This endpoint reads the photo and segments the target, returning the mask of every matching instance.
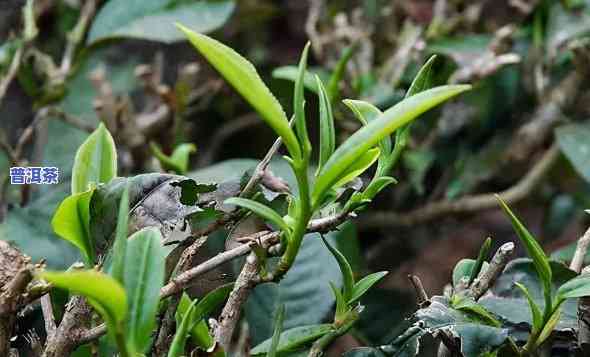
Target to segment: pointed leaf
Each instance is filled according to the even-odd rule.
[[[339,84],[343,77],[348,63],[351,58],[358,47],[356,43],[344,49],[342,54],[336,65],[333,70],[328,83],[327,89],[327,93],[331,101],[336,100],[340,95]]]
[[[111,275],[122,284],[124,284],[126,251],[127,251],[128,226],[129,206],[129,183],[128,181],[121,196],[119,207],[115,237],[112,250],[113,254],[112,270]]]
[[[363,198],[368,199],[372,199],[382,190],[389,185],[393,183],[397,183],[397,180],[395,178],[388,176],[383,176],[375,179],[369,184],[363,193]]]
[[[177,329],[172,342],[167,356],[170,357],[180,357],[185,355],[185,348],[186,342],[192,323],[192,314],[196,304],[198,300],[194,300],[189,307],[186,313],[183,317],[181,322]]]
[[[538,337],[535,344],[538,346],[544,342],[551,334],[559,322],[561,315],[561,310],[558,306],[553,312],[550,317],[545,324]]]
[[[51,283],[56,287],[68,290],[76,294],[82,295],[88,298],[89,303],[93,305],[101,313],[109,328],[109,332],[113,332],[124,322],[127,315],[127,297],[125,291],[121,285],[111,277],[101,272],[89,270],[83,271],[57,272],[51,272],[47,271],[40,274],[40,277]]]
[[[389,109],[348,138],[333,154],[323,168],[315,184],[313,196],[314,205],[321,201],[324,195],[339,179],[349,166],[357,160],[380,141],[400,127],[406,124],[431,108],[469,89],[469,85],[457,85],[453,86],[442,86],[420,93],[402,101]]]
[[[259,76],[252,64],[232,49],[225,45],[207,36],[195,32],[177,23],[178,28],[186,35],[189,40],[200,52],[222,75],[256,110],[266,122],[282,139],[290,154],[294,158],[301,158],[301,151],[296,137],[291,129],[287,118],[282,107]]]
[[[342,173],[342,177],[337,180],[333,185],[332,188],[337,188],[342,186],[351,181],[355,178],[359,176],[369,168],[379,158],[381,151],[377,148],[372,148],[362,155],[354,162]]]
[[[469,285],[477,278],[490,251],[492,241],[489,236],[484,242],[481,247],[479,252],[478,257],[472,270],[469,279]]]
[[[382,111],[370,103],[360,100],[355,100],[347,99],[342,101],[353,113],[355,116],[364,126],[378,117],[382,115]],[[384,155],[388,155],[390,153],[392,145],[391,137],[388,135],[378,143]]]
[[[300,326],[283,332],[281,335],[277,350],[279,352],[293,351],[312,342],[333,330],[331,324],[319,324],[321,325]],[[273,339],[268,339],[258,345],[251,350],[251,355],[259,355],[268,353]]]
[[[159,160],[160,164],[164,170],[176,172],[178,174],[184,174],[188,171],[189,158],[191,154],[196,152],[197,149],[195,145],[191,143],[182,143],[178,145],[170,156],[163,153],[158,145],[154,142],[150,142],[150,148],[153,155]]]
[[[233,197],[225,200],[224,204],[235,205],[240,207],[245,208],[251,211],[255,214],[269,221],[285,232],[289,232],[290,228],[280,215],[272,209],[256,201],[248,199],[236,197]]]
[[[336,144],[334,123],[334,119],[329,98],[323,85],[319,77],[316,75],[316,80],[319,91],[318,95],[319,99],[320,136],[320,148],[319,157],[318,172],[320,171],[322,166],[326,163],[334,151]]]
[[[543,322],[543,318],[542,313],[540,309],[532,297],[526,286],[516,281],[515,284],[524,294],[528,302],[531,312],[533,325],[532,328],[532,332],[533,334],[537,332],[542,328]]]
[[[94,248],[94,242],[90,234],[89,226],[90,218],[89,208],[94,189],[85,192],[72,195],[63,200],[58,207],[52,219],[51,224],[55,233],[62,238],[76,246],[80,251],[88,267],[93,266],[95,257]]]
[[[435,61],[436,61],[437,55],[432,55],[423,66],[422,66],[412,82],[407,92],[405,97],[407,98],[426,90],[432,88],[433,80],[434,73],[432,68]]]
[[[590,296],[590,275],[585,274],[576,277],[570,280],[558,288],[557,295],[558,299],[563,299],[576,298]]]
[[[526,249],[528,254],[532,259],[540,279],[543,284],[545,299],[546,303],[545,312],[548,313],[548,311],[551,307],[551,289],[552,273],[548,258],[537,241],[536,240],[514,214],[500,196],[496,195],[497,198],[502,208],[509,217],[513,227]]]
[[[323,236],[322,240],[337,262],[341,271],[343,280],[343,295],[345,302],[350,300],[352,296],[354,285],[354,278],[352,269],[345,256],[336,249],[329,244]]]
[[[128,341],[137,352],[144,352],[150,346],[150,340],[158,308],[160,290],[164,282],[166,255],[162,242],[162,237],[160,232],[157,228],[149,227],[136,232],[130,237],[128,242],[125,263],[125,288],[129,301],[129,317],[127,323],[127,331]]]
[[[389,273],[386,271],[383,271],[374,273],[368,275],[363,278],[354,285],[353,292],[350,299],[349,298],[348,304],[350,305],[354,303],[360,299],[371,287],[377,283],[384,277]]]
[[[295,82],[294,91],[294,98],[293,102],[295,127],[300,146],[309,152],[311,149],[311,145],[309,141],[306,123],[305,113],[304,106],[305,108],[304,87],[304,76],[306,72],[308,54],[310,45],[309,41],[304,48],[301,57],[298,68],[298,74]]]
[[[94,185],[108,182],[116,176],[117,166],[117,155],[114,140],[102,122],[98,127],[77,150],[72,171],[72,182],[71,186],[72,194],[82,193],[88,190]]]

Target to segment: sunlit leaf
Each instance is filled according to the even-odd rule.
[[[532,297],[530,293],[526,287],[522,283],[515,282],[515,284],[524,294],[528,302],[530,309],[532,317],[533,326],[532,333],[539,332],[543,324],[543,318],[542,313],[540,309]]]
[[[311,143],[309,142],[304,107],[305,107],[304,90],[304,76],[306,72],[308,55],[310,44],[308,41],[302,53],[298,68],[298,74],[295,83],[293,104],[295,129],[302,149],[307,152],[311,152]]]
[[[160,232],[157,228],[149,227],[136,232],[130,237],[128,242],[125,263],[125,288],[129,301],[129,315],[127,323],[127,330],[128,342],[133,346],[135,351],[143,352],[149,347],[158,307],[160,290],[164,282],[166,252],[162,244],[162,237]]]
[[[322,165],[324,165],[335,150],[336,143],[334,123],[334,119],[329,97],[319,77],[316,75],[316,80],[319,91],[318,95],[319,99],[320,139],[320,144],[318,168],[318,173],[321,169]]]
[[[103,124],[101,123],[97,129],[93,132],[79,148],[76,154],[72,171],[72,182],[71,186],[72,194],[82,193],[88,190],[94,185],[108,182],[116,176],[117,168],[117,154],[114,141],[111,135]]]
[[[415,95],[406,99],[387,110],[377,118],[360,129],[351,136],[336,150],[322,169],[315,184],[313,195],[314,204],[320,203],[323,196],[341,177],[344,172],[357,160],[382,139],[428,110],[441,103],[471,88],[469,85],[457,85],[453,86],[443,86],[431,89]]]
[[[94,189],[88,191],[72,195],[63,200],[57,209],[52,219],[51,224],[56,234],[76,246],[82,254],[88,267],[93,266],[95,257],[94,248],[94,241],[91,237],[89,227],[90,217],[89,208]]]
[[[190,41],[209,62],[212,66],[216,68],[229,83],[251,104],[267,123],[282,139],[289,152],[293,158],[301,158],[301,151],[296,136],[289,126],[289,122],[283,109],[279,103],[262,80],[252,64],[232,49],[216,40],[202,34],[193,31],[181,25],[177,24],[180,30],[187,36]]]
[[[367,275],[356,283],[353,288],[352,294],[347,304],[352,304],[359,300],[369,289],[380,281],[384,277],[389,273],[386,271],[382,271]]]
[[[163,153],[160,148],[156,143],[152,142],[150,144],[150,148],[153,154],[159,161],[162,168],[168,171],[173,171],[179,174],[185,174],[188,169],[189,159],[191,154],[197,151],[196,145],[189,143],[181,143],[174,149],[173,153],[169,156]]]

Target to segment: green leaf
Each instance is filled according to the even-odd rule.
[[[115,236],[112,252],[113,252],[112,270],[111,275],[124,286],[125,276],[125,263],[127,252],[128,239],[129,193],[129,182],[127,182],[120,199]]]
[[[341,177],[333,184],[332,188],[337,188],[342,186],[351,181],[355,178],[359,176],[369,168],[379,158],[381,151],[377,148],[370,149],[362,155],[354,162],[343,172]]]
[[[298,74],[295,82],[293,103],[295,128],[300,145],[303,150],[308,153],[311,151],[311,144],[309,140],[306,123],[305,113],[304,106],[305,108],[304,87],[304,74],[306,73],[307,61],[310,44],[309,41],[304,48],[301,57],[298,68]]]
[[[373,180],[367,187],[363,193],[363,198],[368,199],[372,199],[382,190],[389,185],[393,183],[397,183],[397,180],[395,178],[388,176],[382,176]]]
[[[532,259],[540,279],[543,284],[546,304],[545,309],[545,317],[548,318],[548,314],[551,308],[551,294],[552,272],[548,257],[547,257],[539,244],[526,228],[518,219],[499,195],[495,195],[505,213],[509,216],[513,227],[526,249],[528,254]]]
[[[125,288],[129,301],[129,315],[127,323],[127,334],[129,342],[136,352],[145,352],[149,345],[158,307],[160,290],[164,282],[166,252],[162,244],[162,237],[160,232],[157,228],[149,227],[135,233],[129,237],[125,262]]]
[[[540,333],[536,341],[535,340],[535,345],[538,346],[544,342],[551,334],[559,322],[561,315],[561,310],[558,306],[550,316]]]
[[[581,177],[588,182],[590,182],[590,148],[589,144],[590,136],[590,125],[570,124],[568,125],[561,126],[555,130],[558,145],[560,149]]]
[[[316,75],[316,80],[319,91],[318,95],[319,99],[320,139],[320,148],[319,155],[318,172],[320,171],[322,166],[327,162],[329,158],[335,150],[336,143],[334,123],[334,119],[329,97],[319,77]]]
[[[63,200],[57,209],[51,221],[54,232],[62,238],[73,244],[79,249],[83,256],[87,266],[93,266],[95,257],[94,250],[94,242],[90,234],[89,226],[90,218],[89,208],[92,197],[94,193],[94,189],[85,192],[72,195]]]
[[[356,44],[354,44],[345,48],[341,56],[336,64],[328,82],[327,91],[328,96],[331,102],[332,101],[336,100],[340,95],[339,85],[344,75],[347,64],[358,47]]]
[[[213,337],[210,335],[208,327],[205,321],[206,320],[202,320],[197,322],[194,327],[190,331],[190,336],[193,343],[197,346],[204,350],[208,349],[213,345],[214,341]],[[186,314],[192,302],[186,293],[183,293],[175,315],[177,327],[181,324],[182,320]]]
[[[245,208],[251,211],[257,215],[269,221],[285,232],[290,232],[290,228],[280,215],[272,209],[256,201],[248,199],[236,197],[232,197],[228,199],[223,203],[230,205],[235,205],[240,207]]]
[[[349,309],[347,304],[347,300],[344,297],[340,289],[338,289],[332,282],[328,282],[336,302],[336,305],[334,321],[342,322],[345,317]]]
[[[492,241],[489,236],[484,242],[481,247],[479,252],[478,257],[472,270],[469,279],[469,286],[477,278],[490,251]]]
[[[526,286],[516,281],[515,284],[524,294],[528,302],[530,308],[532,319],[532,334],[538,333],[543,326],[543,318],[542,313],[540,309],[532,297]]]
[[[405,99],[388,110],[349,137],[333,154],[322,169],[314,188],[313,198],[314,206],[321,201],[324,195],[341,177],[344,172],[356,161],[381,140],[431,108],[471,88],[469,85],[457,85],[453,86],[443,86],[431,89]]]
[[[560,300],[590,296],[590,275],[580,275],[570,280],[564,284],[560,286],[557,292],[557,299]]]
[[[331,324],[322,324],[320,325],[302,326],[291,329],[281,333],[280,340],[278,344],[277,352],[281,352],[294,351],[303,346],[309,344],[324,335],[333,330]],[[267,354],[272,343],[272,337],[271,339],[266,340],[255,347],[250,351],[252,355],[256,355]]]
[[[241,95],[245,99],[251,104],[273,130],[281,137],[291,156],[296,159],[301,158],[301,151],[296,136],[289,126],[289,122],[282,107],[261,79],[253,65],[231,48],[209,37],[191,30],[181,25],[177,24],[180,30],[187,36],[190,41],[201,53]]]
[[[284,305],[280,305],[276,313],[275,324],[274,331],[271,340],[271,344],[268,352],[266,357],[276,357],[280,339],[280,335],[281,335],[284,318],[285,309]]]
[[[272,77],[274,78],[288,80],[294,82],[296,81],[299,71],[298,67],[290,65],[291,66],[284,66],[276,68],[272,72]],[[303,83],[305,88],[315,93],[315,94],[319,94],[317,83],[314,76],[316,75],[317,71],[312,72],[308,69],[304,74]],[[318,76],[321,74],[324,75],[321,72]]]
[[[476,262],[474,259],[461,259],[455,266],[453,271],[452,278],[453,286],[456,287],[460,282],[464,278],[468,278],[470,277]]]
[[[370,103],[360,100],[355,100],[347,99],[342,101],[353,113],[358,120],[365,126],[370,122],[382,115],[382,111]],[[382,139],[379,144],[382,151],[383,155],[388,155],[391,151],[392,143],[391,138],[389,135]]]
[[[345,256],[336,249],[329,244],[323,236],[322,238],[323,242],[337,262],[341,271],[343,280],[343,297],[345,302],[349,301],[352,297],[354,286],[354,278],[352,269]]]
[[[117,156],[115,144],[111,135],[102,122],[97,129],[93,132],[79,148],[75,156],[72,175],[72,184],[71,189],[73,194],[84,192],[88,190],[94,185],[101,183],[105,183],[116,177],[117,167]]]
[[[46,271],[40,274],[41,278],[53,284],[54,287],[69,290],[75,294],[79,294],[88,298],[89,303],[93,305],[102,315],[109,329],[109,332],[113,333],[118,330],[125,320],[127,315],[127,297],[124,289],[115,279],[101,272],[89,270],[83,271],[57,272]]]
[[[483,306],[479,304],[471,298],[459,295],[455,295],[453,300],[452,307],[457,310],[474,314],[486,324],[492,326],[497,327],[501,327],[501,323],[489,312]]]
[[[184,38],[174,27],[174,22],[181,22],[199,32],[204,33],[210,32],[222,26],[229,18],[235,7],[234,1],[228,0],[183,1],[169,0],[110,0],[100,9],[89,31],[87,43],[91,44],[109,39],[124,38],[133,38],[170,43],[179,41]]]
[[[184,347],[186,342],[186,338],[190,333],[192,340],[204,348],[209,348],[213,341],[209,333],[204,320],[205,317],[220,306],[227,298],[233,288],[233,284],[225,284],[208,293],[203,299],[197,302],[196,298],[191,304],[189,297],[184,294],[179,304],[176,315],[177,325],[182,326],[186,323],[186,331],[180,335],[177,333],[174,339],[176,344],[175,351],[184,351]]]
[[[382,271],[380,272],[373,273],[366,276],[356,283],[353,288],[352,294],[348,302],[349,305],[353,304],[359,300],[371,287],[377,283],[384,277],[389,273],[386,271]]]
[[[173,171],[180,175],[186,174],[187,170],[188,170],[189,158],[191,154],[196,152],[197,150],[196,146],[191,143],[182,143],[178,145],[170,156],[163,153],[158,145],[154,142],[150,142],[150,148],[153,155],[159,160],[161,167],[167,171]]]
[[[422,66],[412,82],[407,92],[405,97],[407,98],[426,90],[432,88],[434,72],[433,74],[433,65],[436,60],[437,56],[436,55],[432,55],[423,66]]]
[[[193,323],[192,315],[196,304],[198,300],[194,300],[189,307],[176,331],[167,356],[170,357],[180,357],[185,355],[185,350],[186,340]]]

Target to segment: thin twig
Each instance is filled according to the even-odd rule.
[[[250,243],[243,244],[235,248],[223,252],[204,262],[199,265],[188,270],[171,279],[168,284],[161,288],[160,295],[161,299],[171,296],[187,288],[198,277],[214,269],[219,266],[239,257],[246,255],[250,252],[254,244],[260,244],[262,247],[267,248],[277,243],[280,236],[280,232],[272,232],[265,231],[258,232],[248,237],[243,237],[244,241],[249,241]],[[308,227],[308,232],[327,232],[336,228],[347,219],[355,216],[350,214],[337,214],[339,215],[330,216],[317,219],[311,221]],[[94,340],[105,334],[106,330],[105,324],[101,324],[85,332],[80,335],[79,344],[84,344]]]
[[[590,243],[590,228],[589,228],[579,240],[578,240],[575,252],[571,261],[570,265],[570,269],[578,273],[580,273],[582,269],[584,262]]]
[[[42,296],[40,300],[45,324],[45,328],[47,336],[47,339],[51,339],[56,329],[56,324],[50,295],[49,293]]]
[[[71,32],[67,35],[67,44],[62,59],[60,67],[60,73],[63,80],[68,75],[71,69],[77,48],[84,38],[87,31],[96,11],[97,5],[99,0],[86,0],[83,5],[77,23]]]
[[[469,294],[476,300],[483,296],[493,284],[497,278],[501,274],[513,253],[515,247],[513,242],[509,242],[502,245],[497,251],[490,262],[487,268],[473,283],[470,288]]]
[[[441,201],[428,204],[420,208],[402,214],[394,212],[383,211],[371,212],[371,214],[363,217],[359,220],[359,225],[360,229],[367,228],[401,226],[411,226],[429,221],[444,216],[452,214],[474,212],[498,207],[497,200],[494,193],[486,193],[461,198],[453,201]],[[558,159],[559,155],[559,149],[555,143],[543,155],[539,162],[516,184],[508,189],[498,193],[509,205],[525,198],[542,180]]]
[[[247,258],[245,263],[237,279],[219,318],[217,327],[214,333],[216,342],[220,344],[226,351],[229,351],[231,340],[237,323],[240,317],[241,309],[247,298],[251,290],[255,285],[254,280],[258,273],[257,255],[253,251]]]

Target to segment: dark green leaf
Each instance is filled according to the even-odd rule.
[[[124,279],[125,281],[125,262],[127,254],[127,250],[129,205],[129,183],[127,183],[123,192],[120,200],[115,235],[115,239],[113,244],[112,265],[112,270],[111,275],[118,281],[125,286]]]
[[[586,296],[590,296],[590,275],[580,275],[570,280],[564,284],[560,286],[557,292],[557,299],[564,299],[577,298]]]
[[[476,279],[480,272],[487,257],[488,257],[491,247],[492,240],[489,236],[484,242],[481,247],[479,252],[478,257],[472,270],[469,279],[469,286]]]
[[[386,271],[381,271],[383,272],[378,272],[370,274],[366,276],[356,283],[353,288],[352,294],[347,304],[352,304],[359,300],[371,287],[377,283],[384,277],[389,273]]]
[[[182,320],[180,324],[177,328],[167,356],[170,357],[180,357],[185,355],[185,347],[187,338],[193,321],[192,317],[193,313],[197,300],[194,300],[189,307]]]
[[[589,142],[590,138],[590,127],[586,125],[574,124],[571,124],[558,127],[556,130],[556,134],[557,142],[561,150],[573,166],[580,176],[582,176],[586,181],[590,182],[590,146]]]
[[[339,266],[342,275],[343,287],[343,298],[345,299],[345,303],[349,301],[352,297],[354,286],[354,278],[352,269],[345,256],[332,246],[322,237],[322,240],[324,244],[328,249],[332,255],[336,260]]]
[[[170,43],[182,40],[183,36],[174,28],[174,23],[181,22],[199,32],[204,33],[210,32],[222,26],[231,15],[235,6],[234,1],[228,0],[204,0],[191,2],[170,0],[110,0],[101,8],[92,24],[87,40],[88,44],[114,38],[135,38]]]
[[[517,218],[500,196],[496,195],[497,198],[502,208],[509,217],[513,227],[534,263],[539,277],[543,284],[546,303],[545,312],[547,312],[549,308],[551,299],[551,293],[552,273],[548,258],[537,241]]]

